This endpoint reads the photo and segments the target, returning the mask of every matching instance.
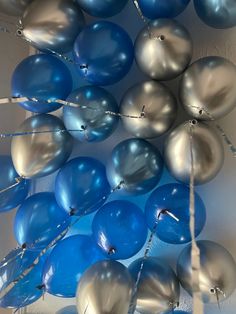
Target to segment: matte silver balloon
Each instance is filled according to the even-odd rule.
[[[25,120],[21,125],[17,131],[17,133],[40,132],[46,132],[41,134],[28,134],[16,136],[12,139],[11,148],[12,159],[16,170],[19,174],[21,176],[25,178],[36,178],[48,175],[60,168],[66,161],[72,152],[73,141],[70,135],[66,130],[61,120],[53,115],[45,114],[36,115]],[[58,130],[62,130],[62,132],[57,132]],[[53,131],[50,133],[47,131]]]
[[[72,48],[75,40],[85,23],[83,14],[78,5],[74,1],[68,0],[34,0],[32,4],[28,6],[21,20],[23,31],[22,29],[23,36],[32,41],[32,45],[34,45],[41,50],[46,50],[48,49],[56,52],[63,53],[70,51]]]
[[[135,42],[135,56],[137,64],[143,72],[153,79],[158,80],[169,80],[174,78],[183,72],[190,62],[191,60],[193,47],[192,46],[192,41],[188,32],[183,26],[174,20],[166,19],[158,19],[151,22],[141,30]]]
[[[221,118],[235,108],[236,104],[236,66],[228,60],[222,57],[210,56],[198,60],[191,65],[184,74],[180,86],[180,99],[185,109],[191,116],[204,120],[209,120]]]
[[[162,261],[157,258],[150,257],[145,260],[143,268],[138,286],[137,295],[137,302],[136,309],[138,313],[145,314],[154,314],[165,313],[170,311],[177,306],[178,306],[180,294],[180,287],[179,282],[172,268]],[[129,267],[129,271],[136,282],[142,261],[142,257],[132,263]]]
[[[236,287],[236,265],[234,260],[230,253],[222,246],[212,241],[201,240],[196,242],[200,250],[200,260],[201,264],[199,278],[200,282],[199,286],[202,294],[203,301],[206,303],[216,303],[218,297],[220,302],[228,298],[232,294]],[[185,290],[187,290],[189,294],[192,294],[192,278],[191,255],[191,245],[188,245],[180,254],[177,265],[177,273],[180,281]]]
[[[221,169],[224,159],[224,150],[222,142],[215,130],[209,126],[201,122],[197,122],[195,119],[191,121],[188,121],[182,124],[172,131],[168,137],[165,144],[165,152],[164,152],[166,164],[171,174],[178,180],[185,183],[189,183],[191,170],[191,147],[192,146],[193,158],[194,178],[195,184],[203,184],[213,179]],[[192,133],[192,145],[191,144],[190,135]],[[192,127],[192,132],[190,130]]]
[[[12,16],[21,16],[26,8],[33,0],[0,0],[0,13],[3,13]]]
[[[148,192],[154,188],[158,183],[161,177],[163,168],[163,161],[158,149],[148,142],[142,139],[133,138],[121,142],[113,149],[111,158],[107,167],[107,173],[108,179],[112,187],[116,187],[123,182],[121,192],[133,194],[143,194]]]
[[[128,270],[125,266],[118,262],[109,260],[111,261],[105,261],[99,262],[90,267],[82,276],[79,283],[76,297],[78,313],[95,314],[127,314],[129,309],[131,298],[133,294],[134,282]]]
[[[171,93],[164,85],[154,81],[147,81],[135,85],[126,92],[121,102],[121,113],[127,115],[139,116],[144,106],[145,117],[141,119],[129,118],[123,118],[122,120],[126,129],[136,137],[145,138],[154,138],[161,135],[170,129],[177,115],[177,105],[175,97]]]

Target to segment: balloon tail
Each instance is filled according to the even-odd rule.
[[[19,177],[15,178],[15,180],[16,182],[13,184],[4,189],[0,190],[0,194],[3,193],[4,193],[19,185],[22,181],[24,178],[22,177]]]
[[[180,220],[179,218],[168,210],[167,209],[163,209],[159,212],[158,216],[158,220],[160,220],[162,214],[163,215],[167,215],[174,219],[175,221],[179,222]]]
[[[146,24],[147,21],[143,14],[141,9],[137,0],[133,0],[133,3],[136,8],[139,15],[143,22]]]
[[[84,314],[86,314],[89,306],[89,303],[88,303],[85,309]]]
[[[116,112],[109,111],[105,111],[105,114],[116,116],[123,118],[141,119],[145,118],[146,117],[145,108],[145,104],[142,108],[141,113],[140,111],[140,115],[136,116],[138,115],[128,115]]]

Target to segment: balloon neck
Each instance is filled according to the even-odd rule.
[[[69,215],[71,216],[75,216],[76,212],[76,209],[71,207],[70,206],[70,210]]]
[[[191,126],[194,126],[198,124],[198,121],[195,119],[191,120],[189,122]]]
[[[81,70],[88,70],[88,65],[86,64],[81,64],[80,67]]]
[[[110,247],[112,248],[109,248],[108,253],[108,255],[114,255],[116,253],[116,249],[114,247]]]
[[[161,35],[156,38],[160,41],[164,41],[165,40],[165,36],[163,35]]]
[[[21,247],[23,251],[27,249],[27,244],[25,243],[23,243]]]
[[[18,28],[16,32],[16,34],[18,37],[22,37],[23,35],[23,29],[19,28]]]
[[[45,284],[40,284],[42,285],[38,285],[36,288],[39,290],[41,290],[41,291],[46,289],[46,288]]]
[[[179,218],[175,215],[172,213],[171,212],[169,209],[162,209],[159,213],[157,218],[159,221],[162,215],[166,215],[170,217],[176,221],[179,222]]]

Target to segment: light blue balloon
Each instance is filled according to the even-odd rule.
[[[76,306],[68,306],[66,307],[65,307],[60,310],[55,313],[57,314],[78,314]]]

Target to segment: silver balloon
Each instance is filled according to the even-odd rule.
[[[180,294],[180,287],[179,282],[172,268],[165,263],[156,258],[150,257],[144,261],[144,265],[142,270],[137,292],[137,302],[136,309],[139,313],[144,314],[154,314],[165,313],[170,311],[177,306],[178,306]],[[132,263],[129,267],[129,271],[136,282],[142,261],[142,257]]]
[[[0,0],[0,13],[3,13],[12,16],[21,16],[26,8],[33,0]]]
[[[180,99],[184,107],[189,114],[197,119],[208,120],[216,119],[224,116],[236,107],[236,66],[228,60],[222,57],[209,56],[198,60],[191,65],[184,74],[180,86]]]
[[[190,62],[191,60],[193,47],[192,46],[192,41],[188,32],[183,26],[174,20],[166,19],[159,19],[150,22],[139,34],[135,42],[135,56],[137,64],[143,72],[153,79],[158,80],[168,80],[176,77],[183,72]]]
[[[162,158],[157,148],[152,145],[148,142],[142,139],[137,139],[133,138],[121,142],[113,149],[111,159],[108,164],[107,169],[107,173],[108,179],[112,187],[118,186],[122,182],[123,184],[120,192],[134,194],[143,194],[148,192],[154,188],[158,183],[161,177],[163,168],[163,163]]]
[[[232,294],[236,287],[236,265],[234,260],[230,253],[222,246],[212,241],[201,240],[196,242],[200,250],[200,260],[201,264],[199,277],[200,283],[200,288],[203,300],[206,303],[216,303],[218,298],[222,301],[229,297]],[[187,290],[189,294],[192,294],[192,278],[191,255],[191,245],[188,245],[180,254],[177,265],[177,273],[180,281],[185,290]]]
[[[165,152],[164,152],[166,164],[171,174],[178,180],[185,183],[189,183],[191,171],[191,147],[192,146],[193,158],[194,178],[195,184],[203,184],[213,179],[221,169],[224,159],[224,150],[222,142],[215,130],[209,126],[201,122],[197,122],[195,119],[182,124],[172,131],[168,137],[165,144]],[[192,133],[192,145],[191,144],[190,135]],[[190,127],[193,129],[190,133]]]
[[[145,138],[154,138],[159,136],[169,130],[175,120],[177,113],[177,107],[176,100],[169,90],[163,85],[154,81],[147,81],[135,85],[126,92],[121,102],[121,113],[127,115],[139,116],[144,106],[145,114],[145,118],[139,119],[123,118],[122,120],[126,129],[136,137]]]
[[[125,266],[118,262],[109,260],[111,261],[104,261],[96,263],[85,272],[81,278],[79,283],[76,297],[78,313],[95,314],[105,314],[109,313],[116,314],[127,314],[129,309],[130,304],[133,293],[134,283],[128,270]]]
[[[46,50],[48,49],[56,52],[63,53],[70,51],[72,49],[75,39],[83,27],[85,22],[83,14],[78,5],[74,1],[68,0],[34,0],[32,4],[28,6],[21,20],[22,26],[22,32],[24,37],[29,40],[40,50]]]
[[[42,114],[40,115],[36,115],[25,120],[17,131],[17,133],[40,132],[46,132],[41,134],[27,134],[14,137],[11,144],[11,149],[12,159],[16,170],[20,176],[27,178],[36,178],[48,175],[60,168],[66,161],[72,152],[73,141],[70,135],[66,130],[61,120],[54,116],[47,114]],[[62,130],[62,132],[57,132],[58,130]],[[52,131],[52,133],[48,133],[47,131]]]

